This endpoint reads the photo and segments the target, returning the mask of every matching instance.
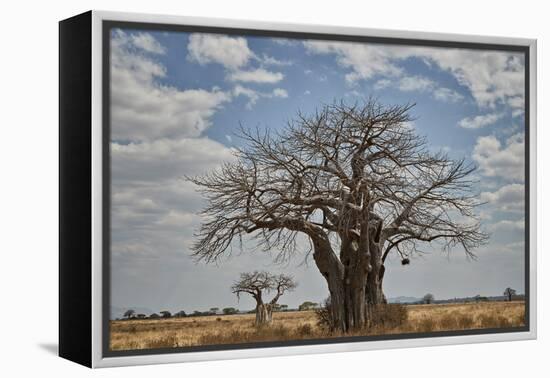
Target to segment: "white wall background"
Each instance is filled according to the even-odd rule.
[[[550,164],[549,132],[546,128],[549,80],[550,75],[546,70],[549,59],[545,44],[550,40],[549,13],[543,1],[485,1],[475,0],[443,1],[403,0],[355,1],[349,0],[300,2],[296,0],[259,1],[231,0],[169,1],[163,0],[34,1],[4,1],[0,26],[1,67],[0,72],[1,121],[0,128],[0,172],[1,176],[0,237],[0,375],[5,377],[40,376],[79,377],[83,376],[182,377],[278,377],[305,374],[316,377],[343,376],[349,373],[367,377],[371,375],[441,377],[491,376],[496,377],[543,376],[548,370],[549,331],[547,289],[550,284],[543,251],[548,242],[541,213],[548,209],[542,195],[549,186],[546,164]],[[307,356],[109,369],[92,372],[55,356],[57,340],[57,147],[57,21],[89,9],[112,10],[334,25],[409,30],[537,38],[539,42],[538,144],[539,152],[539,238],[538,242],[539,258],[539,340],[531,341]]]

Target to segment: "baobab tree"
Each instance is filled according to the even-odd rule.
[[[503,293],[506,299],[507,297],[508,301],[512,301],[514,295],[515,297],[516,293],[516,290],[509,287],[507,287]]]
[[[453,160],[443,153],[429,151],[424,138],[417,135],[411,125],[411,105],[383,106],[373,99],[360,104],[350,105],[342,103],[326,105],[312,115],[299,114],[280,132],[241,130],[245,145],[237,151],[236,160],[202,176],[191,178],[208,201],[203,213],[205,217],[193,248],[196,257],[210,263],[229,253],[234,241],[242,243],[243,237],[250,234],[265,251],[279,250],[278,260],[288,260],[298,249],[299,235],[305,235],[309,241],[308,256],[311,252],[316,265],[328,285],[334,328],[345,332],[368,325],[369,315],[376,305],[386,302],[382,287],[387,258],[393,253],[407,265],[412,255],[422,252],[422,245],[433,244],[449,253],[456,245],[464,250],[467,256],[474,257],[474,250],[488,238],[481,230],[474,210],[479,203],[470,177],[475,168],[463,160]]]
[[[256,302],[256,318],[255,322],[256,326],[261,326],[272,322],[272,315],[273,309],[280,297],[286,292],[294,290],[297,285],[290,276],[284,275],[274,275],[267,272],[260,272],[256,271],[251,273],[242,273],[239,280],[231,287],[232,291],[239,298],[241,293],[246,293],[252,295]],[[263,295],[270,292],[276,293],[271,300],[265,301]]]
[[[128,309],[123,315],[124,318],[129,319],[134,317],[135,315],[135,310],[131,309]]]

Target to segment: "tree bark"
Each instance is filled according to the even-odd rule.
[[[312,238],[314,250],[314,260],[319,270],[325,279],[327,283],[331,299],[330,314],[332,324],[331,325],[332,330],[338,330],[344,332],[348,331],[345,312],[345,299],[344,284],[343,280],[344,276],[344,269],[342,264],[333,251],[328,239],[322,238]]]
[[[255,325],[258,326],[262,326],[267,325],[272,323],[272,305],[270,304],[258,303],[256,307],[256,316]]]

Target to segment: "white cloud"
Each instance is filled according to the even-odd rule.
[[[404,70],[399,63],[410,58],[417,58],[428,64],[434,64],[441,69],[452,74],[459,84],[467,88],[479,106],[492,108],[497,104],[505,104],[515,109],[519,108],[524,97],[524,63],[521,54],[501,51],[484,51],[464,49],[416,47],[412,47],[345,42],[305,41],[304,45],[309,53],[335,55],[337,63],[341,66],[350,70],[345,77],[348,83],[379,77],[385,78],[400,77],[406,75]],[[447,93],[439,91],[435,98],[445,97]]]
[[[133,49],[135,53],[144,52],[156,54],[165,54],[166,50],[151,34],[143,32],[129,34],[119,29],[115,29],[111,43],[112,48],[117,49],[124,48],[129,49]]]
[[[282,80],[285,76],[281,73],[268,71],[262,68],[259,68],[254,70],[248,71],[239,70],[232,72],[228,75],[228,80],[236,82],[242,82],[265,83],[276,83]]]
[[[489,113],[487,114],[480,115],[473,117],[468,117],[464,118],[458,122],[458,126],[468,129],[478,129],[490,125],[494,124],[505,115],[501,113]]]
[[[237,69],[247,64],[250,59],[254,57],[254,53],[249,49],[246,38],[240,37],[231,37],[223,35],[205,34],[201,32],[196,34],[191,34],[189,38],[188,49],[188,56],[190,60],[198,62],[199,64],[216,63],[224,65],[227,69]]]
[[[288,60],[279,60],[271,56],[269,56],[265,54],[264,53],[259,61],[263,64],[267,65],[280,66],[289,66],[293,64],[293,62]]]
[[[200,222],[199,211],[203,205],[202,199],[194,184],[185,180],[183,176],[200,174],[217,168],[224,162],[234,159],[233,150],[205,137],[200,138],[164,139],[147,142],[125,144],[111,143],[112,171],[113,176],[112,187],[112,203],[113,257],[117,258],[119,252],[128,258],[155,257],[160,256],[164,259],[171,255],[185,259],[182,249],[187,241],[191,240],[193,231]],[[136,243],[152,246],[151,251],[143,256],[138,251],[127,247]],[[160,248],[167,241],[176,244],[178,248]]]
[[[263,65],[280,66],[287,66],[293,63],[287,60],[280,60],[266,54],[258,57],[249,47],[246,39],[242,37],[231,37],[222,35],[218,35],[198,33],[190,35],[188,46],[188,57],[191,61],[195,61],[202,65],[210,63],[217,63],[223,65],[227,71],[226,79],[235,82],[243,82],[264,83],[273,84],[281,81],[284,77],[283,73],[270,71],[263,68],[245,69],[249,64],[251,60],[255,60],[259,62]]]
[[[278,45],[285,46],[295,46],[299,44],[298,40],[293,39],[281,38],[271,38],[271,41],[276,44]]]
[[[388,79],[380,79],[373,86],[375,90],[379,90],[384,89],[388,87],[392,84],[392,81]]]
[[[421,76],[407,76],[402,78],[401,78],[399,82],[398,87],[401,91],[424,91],[429,90],[433,88],[435,84],[432,80]]]
[[[184,90],[170,86],[158,84],[157,79],[166,77],[166,68],[162,65],[132,49],[133,41],[126,33],[120,31],[111,39],[111,108],[112,138],[116,140],[145,141],[167,137],[180,137],[199,136],[211,123],[210,119],[223,103],[231,99],[230,95],[217,89],[210,91],[199,89],[192,89]],[[153,46],[155,42],[148,42]]]
[[[400,51],[390,46],[374,45],[369,45],[357,43],[318,41],[310,40],[303,42],[308,52],[316,54],[335,54],[339,65],[346,68],[351,68],[352,71],[346,75],[346,81],[351,82],[362,79],[368,79],[376,75],[387,76],[399,76],[403,70],[389,60],[389,49],[394,49],[392,53],[396,58]]]
[[[149,142],[144,142],[124,144],[111,143],[111,151],[113,163],[113,176],[122,181],[130,180],[145,181],[159,181],[172,178],[180,178],[184,175],[201,173],[219,165],[223,161],[232,160],[232,150],[213,140],[201,136],[201,138],[160,139]]]
[[[521,212],[524,210],[525,192],[525,188],[523,184],[515,183],[503,186],[494,192],[481,192],[480,198],[483,202],[487,202],[501,211],[515,211]]]
[[[280,98],[288,98],[288,92],[281,88],[276,88],[270,92],[262,92],[254,90],[250,88],[239,85],[236,85],[233,91],[233,95],[237,97],[242,96],[248,97],[249,100],[245,107],[250,110],[257,102],[261,98],[273,98],[275,97]]]
[[[477,139],[472,155],[473,159],[479,166],[482,174],[489,177],[500,177],[508,181],[523,182],[525,178],[524,167],[525,162],[524,157],[524,134],[518,133],[507,139],[503,146],[496,136],[484,136]]]
[[[276,88],[272,91],[272,95],[275,97],[283,98],[287,98],[288,96],[288,92],[284,89],[280,88]]]
[[[454,103],[458,102],[464,99],[463,95],[451,89],[443,87],[439,87],[434,89],[432,94],[435,99],[443,102]]]
[[[166,50],[154,37],[147,33],[139,33],[137,34],[132,34],[131,37],[132,43],[137,47],[149,52],[157,54],[165,54]]]
[[[488,228],[492,231],[521,231],[525,229],[525,221],[523,220],[511,221],[513,220],[503,220],[493,224]]]
[[[414,91],[423,92],[429,92],[436,100],[444,102],[458,102],[464,98],[460,93],[448,88],[438,86],[436,82],[426,77],[414,75],[415,76],[403,76],[397,79],[392,80],[388,79],[381,79],[375,82],[373,86],[374,90],[381,90],[392,86],[404,92],[410,92]]]

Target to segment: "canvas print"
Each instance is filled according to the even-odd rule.
[[[345,38],[189,28],[174,28],[120,23],[108,29],[107,77],[110,184],[110,216],[107,281],[109,304],[106,329],[109,352],[139,353],[308,344],[519,331],[527,327],[526,243],[528,211],[526,168],[526,51],[517,47],[457,44],[446,46],[415,41]]]

